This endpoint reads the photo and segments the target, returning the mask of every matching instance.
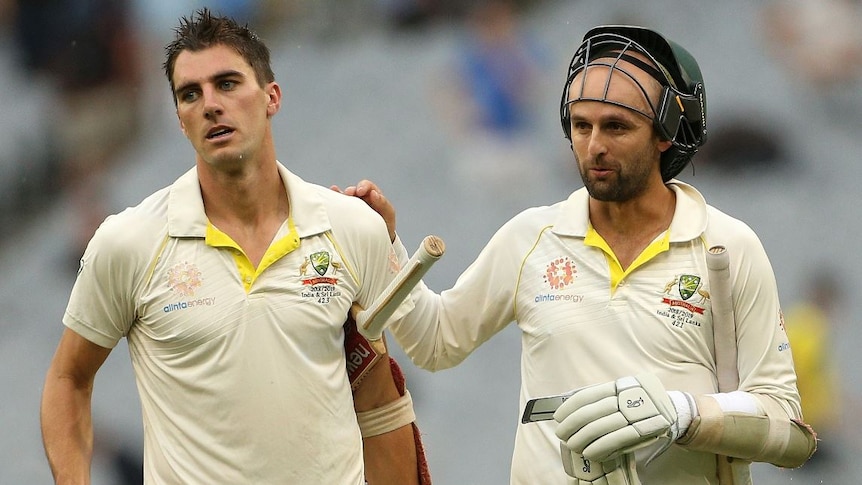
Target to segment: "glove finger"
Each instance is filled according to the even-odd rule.
[[[610,472],[623,466],[621,460],[612,460],[605,462],[595,462],[585,458],[580,454],[572,451],[567,448],[561,443],[560,448],[564,469],[567,475],[576,479],[577,485],[595,485],[608,482],[602,478]]]
[[[607,416],[618,413],[618,401],[615,396],[607,396],[595,402],[591,402],[573,410],[560,421],[555,431],[557,437],[564,441],[568,441],[570,437],[591,423]],[[559,408],[554,415],[556,420],[558,416],[564,416]]]
[[[609,432],[586,444],[581,452],[589,460],[602,462],[615,458],[623,451],[644,441],[644,438],[636,430],[629,426],[619,427],[612,432]],[[578,435],[573,436],[573,441]],[[577,449],[572,446],[571,449]]]
[[[667,420],[663,415],[656,415],[652,417],[632,424],[632,427],[638,432],[641,437],[648,437],[657,436],[664,433],[668,430],[672,423]]]
[[[614,382],[609,382],[590,386],[578,390],[563,402],[554,414],[554,419],[558,422],[578,409],[586,405],[600,400],[609,396],[616,396],[616,386]]]
[[[607,435],[612,434],[618,430],[630,428],[624,417],[619,413],[613,413],[613,414],[600,418],[589,423],[576,432],[566,441],[566,445],[571,449],[581,453],[592,444]],[[633,434],[637,434],[635,430]]]

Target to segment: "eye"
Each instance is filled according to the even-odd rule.
[[[620,132],[625,131],[628,129],[627,125],[621,122],[616,121],[612,121],[606,124],[606,129],[613,132]]]
[[[199,93],[194,90],[185,90],[178,95],[178,99],[182,102],[186,103],[195,101],[199,97]]]
[[[572,127],[574,131],[581,133],[587,132],[591,129],[591,125],[590,124],[583,121],[573,121],[572,123]]]
[[[232,80],[227,80],[227,79],[219,82],[219,87],[221,90],[228,91],[232,90],[236,87],[237,83],[236,81]]]

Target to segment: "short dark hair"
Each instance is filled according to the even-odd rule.
[[[166,59],[163,66],[171,88],[172,96],[176,104],[174,81],[172,77],[178,55],[185,50],[195,52],[219,45],[224,45],[232,48],[244,58],[252,68],[260,86],[275,80],[275,76],[271,66],[269,47],[246,25],[240,25],[232,18],[213,15],[207,7],[199,10],[191,17],[181,17],[178,27],[174,28],[175,39],[165,47]]]

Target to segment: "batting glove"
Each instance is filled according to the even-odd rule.
[[[675,395],[673,401],[657,377],[651,374],[642,374],[618,379],[612,382],[585,387],[574,392],[554,413],[554,418],[558,423],[556,434],[568,449],[593,463],[605,463],[616,459],[623,454],[629,453],[664,439],[668,441],[651,459],[661,453],[686,431],[691,419],[691,409],[683,410],[684,418],[681,426],[675,402],[680,400],[686,407],[689,400]]]
[[[632,454],[622,455],[615,459],[604,462],[592,462],[581,454],[569,450],[565,445],[561,443],[561,451],[564,469],[569,476],[575,479],[574,485],[642,485],[637,476],[635,459]]]

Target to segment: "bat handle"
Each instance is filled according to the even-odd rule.
[[[425,237],[421,245],[407,263],[399,272],[387,287],[366,310],[359,312],[355,315],[358,330],[363,336],[372,341],[380,339],[388,323],[389,318],[430,268],[445,253],[445,243],[437,236],[430,235]]]

